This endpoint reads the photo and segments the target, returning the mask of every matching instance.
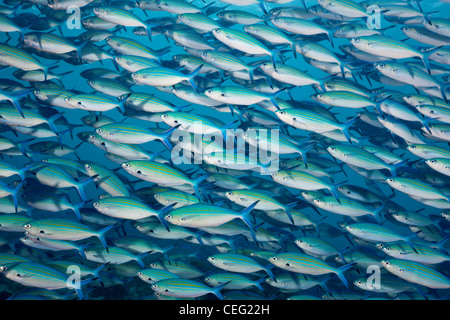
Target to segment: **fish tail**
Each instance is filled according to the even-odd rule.
[[[300,150],[300,154],[305,165],[305,169],[308,169],[307,156],[308,152],[313,149],[316,145],[317,144],[313,143]]]
[[[412,234],[405,236],[403,239],[411,248],[417,255],[418,253],[418,252],[416,247],[412,240],[413,238],[417,237],[417,235],[416,233],[412,233]]]
[[[381,213],[386,207],[386,203],[383,204],[375,209],[373,212],[373,215],[377,223],[381,223],[382,217]]]
[[[125,115],[125,105],[128,99],[132,94],[133,93],[128,93],[123,95],[118,98],[119,100],[118,107],[122,114]]]
[[[18,194],[20,190],[25,182],[25,180],[22,180],[14,189],[13,191],[12,189],[11,195],[13,199],[15,210],[16,214],[18,211]]]
[[[332,296],[331,292],[328,287],[327,283],[330,278],[331,278],[332,274],[327,274],[329,275],[325,275],[320,281],[319,279],[319,286],[324,289],[324,291],[328,293],[331,297]]]
[[[388,168],[392,176],[395,177],[397,176],[397,170],[405,165],[410,161],[408,160],[405,160],[389,165]]]
[[[429,56],[436,51],[442,48],[442,46],[438,46],[428,50],[420,56],[421,59],[425,67],[428,74],[431,74],[431,70],[429,62]]]
[[[423,125],[429,134],[432,134],[431,130],[429,126],[429,122],[436,121],[434,120],[439,120],[439,118],[423,118],[421,121]]]
[[[330,192],[338,202],[339,203],[341,203],[340,200],[338,188],[343,185],[347,183],[348,182],[342,182],[340,183],[339,183],[332,185],[329,189]]]
[[[152,24],[147,24],[145,27],[146,33],[147,31],[147,36],[150,42],[152,42],[152,27],[156,26],[158,25]]]
[[[266,16],[267,14],[267,10],[265,6],[265,1],[263,0],[258,0],[258,5],[261,9]]]
[[[108,231],[112,229],[117,227],[119,225],[123,223],[121,222],[117,222],[119,223],[112,224],[104,228],[99,230],[96,234],[96,235],[108,253],[109,253],[108,245],[107,245],[105,236]]]
[[[87,201],[87,198],[84,189],[89,183],[98,177],[98,175],[94,175],[86,178],[76,183],[75,186],[78,191],[80,196],[84,203],[88,202]]]
[[[269,277],[275,281],[275,283],[276,281],[277,283],[276,278],[273,273],[271,269],[272,269],[276,266],[274,265],[268,265],[264,267],[265,272],[269,275]]]
[[[221,300],[225,300],[225,299],[222,294],[221,291],[227,285],[232,281],[230,280],[212,289],[212,293],[218,298]]]
[[[325,92],[327,91],[325,85],[326,82],[331,79],[337,76],[338,74],[339,73],[336,73],[332,74],[320,80],[319,79],[319,84],[322,91]],[[342,73],[342,70],[341,71]]]
[[[254,232],[256,232],[255,228],[251,222],[250,219],[250,214],[251,212],[259,202],[261,200],[258,200],[240,212],[239,218]]]
[[[438,248],[441,252],[446,253],[445,246],[445,245],[450,238],[450,235],[448,235],[445,237],[436,244]]]
[[[158,211],[157,216],[157,217],[162,225],[163,224],[164,228],[165,227],[167,231],[171,231],[169,229],[169,226],[167,222],[164,217],[164,216],[168,211],[172,210],[172,208],[178,203],[174,203]]]
[[[137,257],[136,255],[136,260],[139,265],[143,268],[145,268],[145,265],[143,261],[144,258],[153,252],[153,250],[149,251],[148,251],[138,255]]]
[[[295,224],[291,211],[291,209],[288,205],[285,210],[286,213],[288,217],[292,224],[292,225],[296,225]]]
[[[265,282],[267,278],[267,276],[265,276],[255,281],[255,285],[261,292],[265,294],[265,291],[261,284]]]
[[[19,100],[29,94],[33,90],[26,90],[24,91],[19,93],[13,96],[10,101],[12,101],[11,102],[23,118],[25,118],[23,111],[20,104]]]
[[[35,140],[35,138],[33,138],[23,141],[20,142],[16,144],[17,147],[20,151],[25,157],[30,157],[29,153],[25,150],[25,147],[29,144]]]
[[[82,222],[82,218],[81,214],[80,209],[84,207],[85,205],[84,201],[82,201],[78,203],[72,206],[74,207],[72,208],[77,218],[80,222]]]
[[[76,248],[78,252],[82,258],[82,259],[86,261],[87,260],[84,249],[88,248],[91,245],[81,245]]]
[[[63,116],[64,112],[60,112],[50,117],[47,122],[50,128],[54,133],[56,136],[61,147],[62,148],[63,146],[62,144],[62,140],[58,131],[56,127],[55,122],[56,120]]]
[[[167,46],[167,47],[162,48],[156,51],[156,52],[158,56],[158,62],[161,62],[161,57],[164,55],[168,54],[170,52],[172,47],[171,46]]]
[[[282,93],[291,89],[296,88],[294,87],[285,87],[287,88],[283,88],[273,93],[269,96],[269,101],[279,110],[280,108],[276,100],[277,97]]]
[[[447,88],[449,88],[450,87],[450,83],[441,83],[439,86],[440,91],[442,98],[445,102],[446,103],[448,103],[447,93],[446,92]]]
[[[163,144],[167,147],[169,151],[172,151],[173,148],[169,138],[174,131],[180,126],[180,124],[176,126],[169,129],[160,135],[159,134],[159,138]]]
[[[202,182],[209,177],[209,174],[205,174],[203,175],[198,177],[193,180],[193,185],[196,195],[199,200],[201,200],[202,197],[201,196],[200,188],[199,186],[201,182]]]
[[[275,71],[277,70],[276,63],[276,59],[277,55],[286,47],[285,45],[278,48],[276,48],[270,51],[269,55]]]
[[[235,120],[227,124],[221,128],[221,132],[225,143],[227,143],[227,131],[226,133],[227,129],[228,129],[233,125],[238,122],[239,122],[239,120]]]
[[[344,275],[345,271],[349,269],[355,265],[355,263],[350,263],[336,269],[336,274],[347,288],[349,288],[349,284],[347,280]]]
[[[195,69],[187,76],[187,80],[196,92],[199,93],[199,89],[196,84],[194,80],[195,76],[197,75],[204,65],[205,64],[201,64]]]
[[[346,122],[342,124],[341,129],[342,132],[349,142],[351,143],[351,138],[348,131],[351,126],[358,120],[360,116],[355,116],[357,117],[352,118]]]

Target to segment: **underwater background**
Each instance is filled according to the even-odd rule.
[[[3,1],[0,7],[0,97],[0,152],[1,200],[0,209],[0,299],[105,299],[128,300],[155,299],[307,300],[314,299],[447,299],[449,291],[449,236],[450,190],[448,164],[450,158],[448,109],[449,41],[448,1],[236,1],[85,1]],[[199,162],[193,163],[192,150],[203,149],[178,137],[190,131],[196,119],[205,119],[215,124],[215,133],[230,129],[254,128],[279,133],[287,153],[280,153],[278,167],[269,173],[261,163],[225,165],[204,160],[207,153],[194,153]],[[65,289],[68,266],[82,266],[81,290]],[[241,60],[246,67],[232,72],[233,60],[206,60],[204,52],[223,52]],[[53,219],[72,236],[57,236],[34,228],[34,223],[43,220],[42,228],[56,228]],[[195,217],[199,213],[206,217],[196,225],[183,225],[185,220],[170,222],[171,216]],[[99,126],[124,136],[129,142],[117,142],[98,131]],[[242,88],[228,101],[213,94],[231,87]],[[72,221],[92,230],[108,230],[103,234],[89,233],[82,227],[63,227],[63,221]],[[172,149],[179,144],[187,161],[180,164]],[[261,26],[261,39],[243,26]],[[319,94],[338,91],[337,95],[321,101]],[[136,218],[142,211],[135,203],[146,204],[146,217]],[[396,69],[393,73],[381,72],[381,64]],[[332,146],[344,148],[340,155],[329,152]],[[126,46],[126,39],[134,40],[143,47]],[[369,41],[367,48],[358,46],[354,39]],[[132,140],[148,135],[148,142],[137,143]],[[168,279],[187,279],[192,282],[162,282]],[[190,98],[175,93],[176,89],[191,93]],[[374,289],[366,288],[369,280],[380,285]],[[161,86],[144,82],[153,76]],[[301,45],[320,44],[305,52]],[[420,111],[419,104],[440,115]],[[229,222],[213,225],[227,214]],[[137,93],[147,94],[141,101],[133,99]],[[213,29],[229,32],[223,39]],[[438,159],[443,166],[432,167],[432,159]],[[242,38],[234,30],[246,33],[251,38]],[[127,170],[126,163],[136,165],[135,170]],[[221,148],[214,144],[213,151],[220,155]],[[29,55],[41,63],[36,68]],[[285,174],[286,180],[277,180],[276,175]],[[118,61],[129,58],[130,66]],[[163,166],[146,166],[149,161]],[[427,152],[413,152],[412,146]],[[182,16],[192,14],[191,21]]]

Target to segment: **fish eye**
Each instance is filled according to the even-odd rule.
[[[161,196],[159,194],[155,194],[154,196],[155,198],[159,198]]]
[[[26,229],[30,229],[31,228],[31,224],[25,224],[23,227]]]
[[[360,38],[356,37],[358,38],[354,38],[353,41],[355,43],[359,43],[360,42]]]

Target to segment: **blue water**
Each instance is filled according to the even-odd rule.
[[[300,202],[297,207],[314,221],[326,218],[318,224],[319,232],[290,226],[267,218],[263,211],[254,211],[254,225],[261,225],[279,237],[274,243],[260,243],[258,248],[251,238],[247,241],[240,239],[235,243],[238,252],[249,255],[249,250],[302,252],[294,243],[294,239],[302,236],[317,237],[328,242],[340,250],[371,250],[377,254],[380,261],[389,257],[373,247],[375,243],[363,243],[361,248],[338,223],[344,221],[351,223],[356,222],[350,218],[320,209],[314,210],[311,205],[307,205],[298,190],[274,184],[276,188],[272,186],[265,190],[286,204],[295,199]],[[320,287],[303,290],[283,290],[263,282],[264,294],[254,286],[241,291],[256,299],[273,299],[284,300],[295,296],[322,298],[340,299],[394,298],[405,299],[444,298],[448,296],[448,289],[434,289],[419,284],[420,293],[401,292],[391,295],[361,290],[352,284],[353,279],[366,275],[366,269],[356,266],[344,273],[350,284],[349,288],[345,288],[337,276],[332,276],[327,283],[328,292]],[[135,273],[143,268],[134,261],[122,264],[109,264],[102,272],[103,287],[98,281],[90,282],[83,289],[87,299],[157,299],[150,285],[137,277]],[[62,113],[70,124],[79,126],[73,129],[73,138],[67,133],[61,135],[63,144],[77,150],[61,157],[80,162],[96,162],[111,170],[134,191],[153,184],[134,177],[119,169],[120,165],[107,159],[104,151],[90,143],[82,142],[77,134],[84,132],[94,132],[95,128],[82,123],[81,118],[89,114],[87,110],[52,108]],[[184,240],[156,239],[138,232],[131,222],[125,225],[126,234],[111,232],[106,240],[112,245],[112,239],[128,236],[140,236],[162,247],[176,246],[168,254],[175,261],[182,261],[200,269],[204,275],[193,279],[204,284],[204,276],[223,270],[216,268],[207,261],[208,256],[218,253],[218,248],[212,245],[203,246]],[[76,251],[53,251],[35,248],[23,244],[19,239],[26,235],[22,232],[0,231],[0,237],[4,238],[1,252],[25,257],[37,263],[46,264],[63,259],[93,267],[98,266],[97,262],[82,259]],[[95,91],[80,74],[92,68],[101,68],[127,73],[111,59],[75,65],[59,60],[42,58],[34,51],[34,56],[45,65],[56,65],[51,71],[56,74],[73,71],[61,77],[62,88],[72,92],[94,93]],[[171,58],[177,54],[186,54],[183,48],[161,34],[153,35],[151,43],[146,36],[135,35],[132,27],[125,27],[120,32],[110,29],[116,35],[134,39],[154,50],[158,50],[170,46],[170,52],[162,58],[163,64],[174,68]],[[337,172],[333,170],[332,179],[334,183],[344,182],[364,187],[378,193],[380,189],[387,197],[393,191],[385,182],[373,181],[378,189],[368,184],[366,179],[344,164]],[[425,216],[438,217],[445,210],[420,203],[404,193],[397,191],[391,202],[410,211],[423,210],[419,212]],[[54,12],[44,4],[15,6],[18,2],[9,0],[3,5],[13,11],[5,14],[19,24],[24,14],[39,16],[39,8]],[[37,286],[22,285],[19,281],[0,276],[3,285],[0,289],[0,299],[17,298]],[[306,62],[299,53],[295,59],[291,52],[284,52],[285,64],[297,68],[318,79],[322,79],[330,75]],[[164,122],[155,123],[125,116],[117,109],[102,113],[116,121],[148,128],[170,129]],[[226,124],[241,118],[229,112],[220,112],[201,105],[190,105],[184,111],[215,118]],[[355,82],[368,89],[396,90],[404,94],[417,94],[412,85],[390,86],[355,75]],[[169,92],[164,92],[154,87],[142,85],[132,85],[131,91],[152,94],[178,107],[188,103]],[[400,28],[406,24],[405,20],[392,22],[381,16],[381,25],[384,35],[393,39],[402,40],[406,38]],[[446,10],[450,9],[450,5],[437,0],[420,2],[421,8],[424,13],[435,12],[431,18],[447,18]],[[34,153],[30,157],[2,155],[2,161],[21,168],[31,162],[39,162],[50,155]],[[239,210],[244,209],[224,199],[223,192],[228,191],[210,186],[203,191],[211,196],[212,202]],[[310,96],[317,91],[311,86],[293,88],[290,93],[295,102],[312,103]],[[1,70],[1,80],[14,80],[24,87],[39,88],[43,83],[22,81],[13,75],[17,68],[8,67]],[[412,233],[407,225],[396,222],[388,212],[383,218],[383,226],[404,235]],[[83,209],[95,211],[92,205],[104,191],[91,182],[85,189],[88,201]],[[62,18],[60,27],[43,30],[75,39],[87,29],[68,29]],[[420,239],[431,246],[448,235],[448,221],[439,219],[440,230],[432,229],[434,240]],[[140,145],[150,154],[165,150],[161,156],[170,161],[171,154],[159,140]],[[252,104],[253,109],[263,111],[284,126],[292,136],[308,137],[310,133],[287,125],[278,120],[274,113]],[[142,20],[159,17],[176,17],[176,13],[146,10],[148,17],[138,7],[131,11]],[[72,213],[32,210],[32,218],[53,217],[75,218]],[[330,109],[341,123],[361,110],[335,107]],[[30,139],[30,135],[16,134],[5,124],[2,128],[1,136],[18,142]],[[341,55],[340,45],[350,44],[349,39],[334,37],[334,49],[328,40],[318,40],[323,45]],[[18,33],[0,32],[1,43],[18,46],[20,38]],[[38,191],[43,187],[29,171],[26,176],[38,183],[33,186],[25,185],[18,195],[20,205],[24,205],[21,197],[24,192]],[[184,164],[175,167],[186,173],[206,173],[199,164]],[[264,16],[258,4],[241,7],[231,5],[225,9],[242,10]],[[392,152],[407,160],[421,160],[406,149],[405,144]],[[58,191],[67,197],[72,204],[79,203],[80,199],[75,189],[62,189]],[[447,277],[450,273],[447,262],[427,265]],[[147,269],[153,261],[165,261],[165,256],[153,252],[143,260]],[[51,107],[40,103],[32,93],[20,102],[25,110],[26,99],[31,99],[33,108],[46,108]],[[216,86],[239,86],[228,78],[222,82],[213,74],[205,76],[216,82]],[[448,177],[431,170],[430,175],[442,181],[436,188],[449,187]],[[315,137],[319,143],[315,152],[322,151],[324,157],[333,160],[326,152],[326,144],[348,142],[320,141]],[[282,4],[265,2],[267,10],[277,7],[289,7],[299,5],[298,1]],[[99,4],[95,1],[82,9],[82,18],[93,16],[92,9]],[[266,57],[245,56],[237,51],[232,51],[246,62],[250,63]],[[298,274],[275,266],[272,272],[277,276]],[[263,271],[241,274],[255,280],[268,275]],[[140,198],[135,194],[131,196],[158,208],[162,207],[150,197]],[[240,299],[236,291],[225,288],[222,292],[225,297]],[[104,40],[94,44],[114,55],[113,51]],[[69,289],[54,290],[59,298],[76,298],[76,295],[63,296]],[[411,39],[404,42],[414,47],[431,47]],[[18,180],[18,176],[1,178],[3,183],[10,184]],[[56,141],[55,138],[35,138],[25,149],[35,142]],[[31,299],[56,298],[30,292]],[[269,175],[251,173],[255,177],[272,181]],[[339,266],[331,256],[325,260],[330,266]],[[432,68],[448,68],[448,66],[432,61]],[[375,223],[369,215],[355,220]],[[339,25],[339,21],[328,21],[327,29]],[[269,261],[259,258],[254,258],[262,265],[272,265]],[[219,45],[212,35],[204,34],[204,38]],[[249,170],[241,170],[239,178],[251,175]],[[371,131],[365,123],[357,122],[360,129]],[[281,155],[284,160],[294,158],[299,154]],[[445,244],[440,248],[445,254],[449,253],[449,245]],[[447,141],[439,141],[438,145],[448,150]],[[198,299],[215,299],[215,295],[207,294]],[[283,92],[279,97],[289,102],[290,97]],[[200,1],[193,1],[194,5],[202,8],[205,4]],[[306,1],[308,8],[318,4],[314,1]],[[242,25],[235,24],[230,27],[242,31]],[[227,3],[216,2],[213,6],[222,7]],[[312,161],[318,154],[313,151],[309,157]],[[387,135],[386,141],[377,145],[383,148],[389,139]],[[317,18],[318,23],[326,23],[325,19]],[[86,223],[96,229],[102,226]],[[413,59],[402,59],[401,61],[421,61]],[[359,18],[351,23],[365,21]],[[386,270],[382,270],[382,275],[389,274]],[[215,12],[209,16],[217,19]],[[31,28],[24,33],[36,31]],[[88,244],[99,244],[94,240]],[[335,233],[327,232],[330,227]],[[58,126],[62,131],[65,126]],[[189,73],[181,68],[181,72]],[[288,235],[285,241],[283,235]]]

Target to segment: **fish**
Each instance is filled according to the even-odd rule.
[[[348,287],[349,285],[344,275],[344,272],[354,266],[352,264],[348,264],[338,268],[332,267],[327,264],[321,260],[313,257],[309,255],[296,252],[283,252],[285,253],[274,254],[269,260],[272,264],[278,267],[288,271],[313,275],[319,275],[331,273],[335,274],[340,278],[344,285]]]
[[[381,262],[384,268],[393,274],[404,280],[422,285],[429,288],[442,289],[448,288],[449,284],[448,278],[439,272],[430,267],[417,262],[407,261],[396,259],[388,259]]]
[[[67,276],[43,264],[31,262],[23,262],[11,267],[7,266],[1,266],[1,272],[9,279],[26,286],[42,288],[53,290],[69,288],[68,283]],[[80,299],[84,297],[80,287],[72,286],[71,289],[75,289]]]
[[[166,296],[175,297],[190,298],[194,298],[208,294],[214,294],[218,299],[225,300],[220,291],[227,283],[218,286],[213,288],[194,280],[178,278],[174,278],[170,279],[161,280],[153,284],[151,287],[155,292]]]

